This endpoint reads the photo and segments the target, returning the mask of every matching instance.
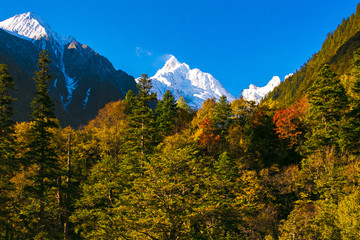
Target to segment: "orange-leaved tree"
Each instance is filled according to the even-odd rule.
[[[296,146],[300,146],[304,139],[304,135],[306,131],[306,128],[304,120],[308,107],[308,103],[306,98],[302,98],[292,105],[285,109],[277,110],[273,118],[273,121],[276,127],[276,132],[280,139],[288,140],[290,147]]]

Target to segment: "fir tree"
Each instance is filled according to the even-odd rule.
[[[352,152],[359,153],[360,141],[360,88],[360,49],[354,53],[352,63],[353,67],[352,74],[354,78],[354,82],[351,88],[351,92],[353,93],[353,97],[351,99],[351,110],[348,115],[348,120],[345,133],[345,139],[347,139],[345,144],[346,149]]]
[[[26,166],[32,165],[37,169],[36,173],[32,176],[33,185],[29,186],[27,190],[27,196],[30,201],[30,206],[26,206],[26,211],[24,211],[28,219],[27,226],[35,237],[44,238],[54,237],[54,225],[56,217],[52,208],[56,205],[56,201],[54,191],[59,174],[58,157],[55,149],[52,145],[52,141],[53,135],[50,128],[58,128],[58,122],[54,114],[54,110],[53,103],[49,95],[48,88],[48,83],[52,78],[49,72],[48,64],[51,63],[47,53],[44,49],[40,54],[38,64],[39,69],[35,74],[34,78],[37,90],[34,98],[31,104],[32,109],[31,120],[32,122],[30,132],[32,140],[28,146],[29,150],[25,156]]]
[[[330,70],[329,65],[324,65],[314,82],[308,94],[309,104],[309,112],[307,118],[307,122],[311,128],[310,132],[306,135],[305,150],[307,152],[318,150],[326,146],[333,146],[339,149],[341,140],[340,137],[340,131],[342,131],[341,121],[344,111],[347,107],[347,97],[344,88],[337,77],[335,73]]]
[[[155,112],[156,116],[156,126],[158,129],[158,134],[160,135],[160,139],[164,136],[169,135],[175,132],[175,127],[178,111],[177,113],[177,108],[175,100],[173,96],[169,90],[167,90],[163,96],[163,99],[158,102]]]
[[[222,95],[219,100],[219,101],[216,106],[214,111],[214,115],[213,119],[214,123],[217,127],[219,129],[219,133],[221,137],[224,137],[231,123],[231,116],[232,112],[231,105],[229,104],[225,95]]]
[[[9,180],[13,175],[16,168],[15,158],[14,137],[13,138],[14,130],[14,123],[12,119],[14,112],[14,108],[12,107],[12,103],[15,99],[10,95],[10,91],[14,89],[14,82],[7,69],[7,65],[0,64],[0,226],[1,236],[5,231],[4,227],[8,225],[9,211],[9,203],[11,199],[9,197],[9,192],[11,189],[11,184]]]
[[[177,110],[178,111],[177,115],[178,117],[175,125],[176,129],[176,132],[179,132],[187,126],[191,121],[195,115],[195,111],[192,109],[190,107],[182,96],[177,100],[176,104]]]
[[[151,81],[144,73],[137,84],[137,88],[139,89],[138,93],[135,97],[131,92],[127,94],[126,99],[127,99],[127,103],[130,108],[128,112],[128,120],[130,128],[129,130],[128,139],[130,144],[128,150],[134,153],[139,153],[143,156],[151,151],[153,147],[153,142],[155,133],[154,120],[154,115],[153,111],[148,105],[156,101],[156,94],[150,94],[150,90],[152,86]]]
[[[12,107],[12,103],[14,99],[10,94],[10,90],[14,90],[14,83],[12,78],[9,74],[7,70],[7,65],[0,64],[0,157],[0,171],[0,175],[6,174],[7,170],[6,169],[14,164],[13,160],[14,150],[13,148],[14,144],[14,140],[12,136],[14,132],[14,123],[12,119],[14,112],[14,108]]]
[[[126,107],[126,111],[125,113],[129,115],[130,115],[135,106],[135,97],[134,93],[130,88],[127,93],[125,97]]]

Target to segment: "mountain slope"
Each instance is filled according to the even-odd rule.
[[[186,63],[181,63],[172,55],[167,61],[162,69],[158,70],[156,74],[151,78],[153,86],[151,91],[157,93],[158,99],[161,99],[166,90],[170,90],[176,99],[183,97],[191,107],[200,108],[202,104],[206,99],[215,97],[217,100],[224,94],[230,102],[234,100],[234,98],[210,73],[205,73],[198,69],[191,69]]]
[[[310,60],[305,63],[294,75],[290,77],[268,94],[264,101],[269,102],[273,101],[278,105],[286,105],[291,104],[295,100],[306,95],[307,89],[311,86],[319,71],[324,64],[329,64],[332,71],[336,72],[339,75],[347,74],[350,71],[353,52],[360,47],[360,4],[358,4],[356,13],[351,15],[349,18],[343,20],[334,33],[329,33],[322,46],[320,51],[312,56]]]
[[[32,13],[23,13],[15,16],[0,23],[0,63],[4,63],[10,65],[10,72],[14,77],[15,82],[17,86],[27,86],[26,88],[19,87],[16,96],[21,106],[21,110],[16,109],[18,113],[15,116],[17,121],[25,121],[29,119],[27,115],[22,113],[30,113],[30,103],[33,96],[34,89],[34,82],[31,78],[36,70],[38,55],[41,50],[45,49],[49,52],[49,56],[52,61],[49,67],[54,79],[49,85],[50,94],[55,103],[56,114],[63,126],[70,125],[74,127],[85,124],[91,119],[95,117],[99,109],[109,102],[124,98],[126,92],[130,89],[136,91],[136,85],[133,77],[120,70],[115,69],[109,60],[97,53],[89,47],[78,42],[73,37],[61,36],[55,32],[39,17]]]

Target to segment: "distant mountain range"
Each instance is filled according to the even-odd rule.
[[[0,22],[0,63],[8,64],[10,72],[14,78],[17,89],[15,96],[17,100],[14,104],[17,111],[15,117],[15,121],[27,121],[31,112],[30,103],[34,96],[35,84],[32,78],[36,70],[39,52],[45,48],[48,52],[52,61],[49,67],[54,78],[49,85],[49,91],[55,104],[56,114],[63,126],[70,125],[74,127],[84,125],[96,116],[97,112],[107,103],[123,98],[129,89],[137,91],[135,79],[123,71],[115,69],[108,59],[100,55],[88,46],[77,42],[75,38],[70,36],[62,36],[52,30],[50,26],[33,12],[23,13]],[[185,63],[181,63],[172,55],[167,61],[162,69],[158,70],[156,74],[151,77],[153,86],[152,92],[156,92],[160,100],[168,88],[177,99],[183,96],[190,106],[194,108],[200,108],[203,102],[209,98],[219,99],[222,95],[226,96],[229,103],[235,99],[211,74],[203,72],[197,68],[192,69]],[[270,91],[280,83],[279,77],[274,77],[267,86],[260,88],[250,84],[249,89],[243,90],[240,96],[247,100],[252,100],[258,103]]]
[[[115,69],[108,59],[100,55],[86,45],[80,43],[73,37],[61,36],[52,30],[50,26],[33,13],[29,12],[23,14],[19,14],[0,23],[0,63],[8,64],[10,73],[13,75],[17,88],[15,105],[17,112],[15,117],[17,121],[25,121],[29,119],[30,110],[30,103],[34,95],[35,89],[35,85],[32,79],[34,73],[37,69],[37,63],[39,52],[45,48],[48,52],[52,61],[49,67],[54,78],[50,84],[49,89],[50,94],[55,102],[56,114],[63,126],[67,125],[76,126],[83,125],[96,116],[99,109],[103,107],[106,103],[123,98],[129,89],[136,91],[136,84],[133,77],[122,71]]]
[[[192,69],[185,63],[180,63],[175,56],[170,56],[162,69],[158,70],[156,74],[151,77],[153,86],[151,91],[156,93],[159,99],[161,99],[166,90],[170,90],[176,99],[183,97],[191,107],[199,109],[204,101],[209,98],[214,98],[218,100],[222,95],[226,96],[229,102],[233,101],[235,98],[223,87],[219,81],[214,78],[211,74],[202,72],[202,71],[196,68]],[[249,88],[242,91],[238,98],[243,98],[249,101],[254,101],[258,104],[264,96],[280,84],[280,78],[276,76],[264,87],[256,87],[255,85],[251,84]]]

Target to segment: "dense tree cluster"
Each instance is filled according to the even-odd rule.
[[[32,120],[28,123],[14,123],[11,119],[14,110],[11,105],[14,100],[11,96],[14,85],[5,65],[0,65],[0,238],[9,239],[358,239],[360,231],[360,157],[359,153],[360,125],[359,115],[360,103],[360,51],[354,53],[351,72],[347,77],[353,81],[347,90],[341,81],[341,77],[333,72],[327,64],[322,67],[306,95],[286,108],[277,108],[264,104],[257,105],[239,98],[229,103],[224,95],[219,100],[209,99],[204,102],[201,109],[193,111],[181,97],[177,102],[168,90],[159,102],[155,95],[150,93],[151,81],[144,74],[138,83],[138,93],[129,91],[125,99],[107,104],[89,124],[81,129],[60,128],[55,116],[47,85],[51,77],[48,71],[49,60],[45,51],[40,54],[39,69],[34,78],[38,86],[32,104]]]

